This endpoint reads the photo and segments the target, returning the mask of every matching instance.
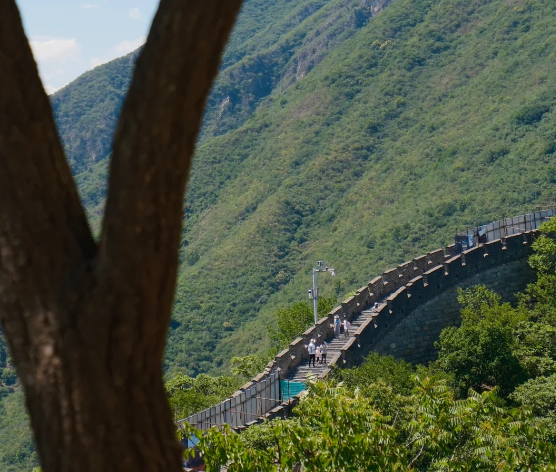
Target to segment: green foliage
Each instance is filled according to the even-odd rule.
[[[534,241],[533,246],[535,253],[530,259],[530,264],[541,276],[556,275],[556,219],[552,219],[544,224],[540,228],[541,236]]]
[[[17,381],[17,375],[15,371],[11,369],[3,369],[0,377],[5,386],[10,386],[14,385]]]
[[[543,322],[547,324],[556,325],[556,275],[539,275],[538,280],[534,283],[529,285],[524,294],[519,294],[518,298],[520,302],[520,308],[528,313],[531,318]]]
[[[311,394],[301,402],[296,412],[303,420],[298,422],[276,422],[272,427],[272,439],[268,441],[267,449],[247,449],[245,443],[236,435],[228,430],[223,434],[213,429],[204,436],[200,443],[200,449],[204,453],[209,472],[218,470],[218,465],[230,462],[228,470],[232,472],[247,471],[265,471],[274,470],[287,471],[298,470],[300,463],[302,470],[311,471],[334,470],[398,470],[397,462],[400,460],[397,448],[391,447],[390,443],[394,436],[394,430],[388,423],[388,419],[374,411],[366,399],[357,393],[349,394],[343,387],[320,383],[311,385]]]
[[[545,104],[539,103],[533,103],[517,111],[514,117],[516,124],[521,125],[531,125],[541,120],[544,115],[550,111],[550,107]]]
[[[410,395],[406,395],[395,415],[387,416],[376,410],[373,402],[358,389],[352,390],[341,384],[317,382],[309,384],[309,391],[295,410],[296,420],[275,420],[258,427],[248,436],[238,435],[225,428],[223,433],[214,428],[205,434],[186,426],[186,434],[194,434],[201,438],[199,448],[205,456],[208,471],[215,471],[225,463],[231,472],[278,471],[282,472],[298,470],[381,471],[411,470],[428,471],[480,471],[555,470],[556,460],[556,447],[543,440],[543,431],[524,410],[507,410],[502,407],[495,391],[479,394],[472,392],[468,399],[456,400],[444,382],[434,377],[422,379],[414,378],[415,387]],[[409,417],[407,422],[398,420],[401,415]]]
[[[458,302],[462,305],[461,316],[463,325],[471,325],[479,322],[483,320],[505,327],[515,328],[518,323],[525,321],[529,319],[529,315],[520,310],[513,309],[509,303],[501,304],[501,297],[483,285],[479,285],[465,290],[458,288]]]
[[[273,352],[277,352],[282,349],[286,348],[293,340],[314,324],[314,317],[313,306],[305,302],[298,302],[287,308],[280,309],[275,312],[276,326],[270,325],[268,329],[271,342],[271,348]],[[328,298],[318,298],[318,308],[317,306],[319,319],[325,316],[334,306],[335,300]]]
[[[556,327],[542,322],[522,322],[516,328],[514,334],[515,340],[514,353],[530,377],[545,375],[556,373]]]
[[[501,301],[501,297],[497,294],[487,289],[486,285],[479,285],[470,289],[464,290],[458,287],[458,301],[462,308],[462,312],[467,312],[470,318],[480,319],[481,317],[485,317],[486,313],[485,312],[500,305]]]
[[[194,378],[181,374],[166,382],[166,390],[170,405],[173,411],[176,420],[185,418],[208,407],[213,406],[236,391],[241,385],[241,379],[229,377],[212,377],[202,374]]]
[[[38,465],[38,459],[35,450],[27,413],[24,404],[24,400],[22,392],[18,391],[0,400],[0,469],[3,472],[21,472],[31,470]]]
[[[512,329],[486,320],[482,320],[475,324],[466,324],[459,328],[450,327],[443,330],[438,343],[439,353],[438,362],[441,368],[453,376],[453,386],[460,397],[466,396],[469,389],[480,391],[498,386],[502,395],[506,396],[520,383],[526,379],[526,374],[512,350],[513,344]]]
[[[246,449],[251,450],[265,451],[272,447],[277,445],[276,436],[276,429],[281,427],[286,423],[294,423],[299,424],[299,418],[293,418],[267,421],[263,423],[250,427],[241,433],[241,441]]]
[[[556,374],[549,377],[539,377],[532,379],[516,388],[515,392],[510,396],[515,400],[524,406],[532,410],[534,414],[541,416],[548,416],[556,411]]]
[[[363,392],[372,385],[380,381],[392,387],[394,392],[400,394],[408,395],[415,386],[415,367],[403,361],[396,360],[390,356],[382,356],[376,353],[370,353],[361,366],[351,369],[339,369],[334,372],[334,377],[337,381],[345,383],[349,388],[353,389],[357,388],[362,389]]]
[[[262,372],[265,368],[269,360],[263,356],[259,355],[250,355],[252,356],[236,357],[231,358],[231,369],[232,375],[245,378],[251,378]]]

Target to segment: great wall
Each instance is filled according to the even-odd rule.
[[[303,392],[284,392],[283,383],[289,378],[299,385],[309,371],[320,378],[326,377],[334,367],[344,368],[358,365],[369,352],[374,351],[415,363],[432,361],[436,355],[434,343],[439,337],[441,330],[448,326],[457,326],[460,322],[460,308],[457,301],[457,289],[483,284],[498,293],[504,301],[512,301],[514,294],[524,289],[535,277],[527,262],[538,226],[556,214],[555,208],[498,221],[482,227],[484,243],[475,246],[459,254],[455,244],[423,255],[392,269],[373,279],[291,343],[289,347],[280,353],[267,366],[265,370],[223,402],[178,422],[177,427],[186,422],[202,430],[226,424],[238,431],[272,418],[288,416]],[[329,342],[328,365],[309,369],[306,345],[312,339]],[[334,338],[332,322],[336,314],[349,319],[353,325],[350,338]]]

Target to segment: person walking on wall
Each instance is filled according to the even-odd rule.
[[[321,348],[322,347],[318,346],[316,348],[316,363],[319,364],[320,364],[321,352]]]
[[[344,321],[344,333],[345,337],[349,337],[350,322],[349,322],[347,318],[345,318]]]
[[[309,367],[311,366],[311,362],[313,363],[313,367],[315,367],[315,358],[316,352],[315,341],[312,339],[309,344],[307,348],[309,353],[310,358],[309,359]]]
[[[322,364],[326,365],[327,359],[327,347],[326,342],[322,342],[324,343],[320,346],[321,352],[321,360]]]
[[[340,325],[341,327],[340,319],[338,314],[337,313],[334,317],[334,333],[335,337],[339,337],[340,335]]]

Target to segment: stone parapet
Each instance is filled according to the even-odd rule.
[[[457,302],[457,288],[466,288],[483,283],[498,293],[507,301],[534,279],[534,274],[527,264],[527,257],[531,252],[531,245],[537,233],[537,226],[555,214],[555,210],[544,210],[536,213],[498,221],[485,226],[489,239],[498,238],[457,255],[456,245],[433,251],[398,266],[371,280],[294,341],[268,364],[265,370],[220,404],[196,414],[185,420],[197,425],[207,426],[227,423],[239,431],[251,425],[276,417],[287,417],[304,393],[280,404],[280,380],[309,356],[306,347],[311,338],[321,342],[333,335],[333,321],[335,314],[350,319],[379,301],[383,302],[370,318],[363,323],[338,353],[330,361],[330,367],[344,368],[356,365],[372,350],[414,362],[427,362],[435,358],[434,343],[443,328],[459,324],[459,306]],[[320,377],[328,376],[329,368]]]
[[[533,280],[533,273],[527,269],[527,258],[531,253],[531,244],[536,232],[530,231],[526,233],[513,235],[469,250],[459,255],[446,258],[437,251],[430,253],[427,262],[431,261],[438,264],[411,280],[407,284],[386,296],[386,306],[376,314],[373,318],[362,325],[355,335],[359,342],[349,344],[342,352],[343,358],[337,367],[346,367],[358,364],[369,351],[374,350],[413,362],[422,362],[434,358],[434,343],[443,327],[459,324],[459,307],[457,303],[457,287],[476,285],[482,283],[493,286],[499,294],[505,283],[507,289],[500,294],[506,299],[510,295],[522,289]],[[414,320],[416,310],[421,310],[445,292],[449,292],[448,301],[439,304],[438,308],[428,319],[426,315],[420,314],[419,323]],[[388,271],[388,279],[392,280],[394,271]],[[418,257],[419,266],[423,268],[423,259]],[[472,285],[467,284],[472,279]]]

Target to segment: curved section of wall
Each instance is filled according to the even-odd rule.
[[[373,351],[391,355],[412,362],[425,362],[435,358],[434,344],[444,327],[458,325],[460,321],[456,297],[458,287],[466,288],[479,284],[484,284],[499,292],[507,302],[512,295],[534,280],[534,272],[528,268],[527,259],[531,252],[531,244],[536,231],[530,231],[485,244],[448,259],[436,267],[413,279],[386,298],[386,304],[366,323],[355,334],[355,340],[342,351],[341,367],[358,364],[368,352]]]
[[[466,289],[481,284],[501,295],[504,302],[514,302],[514,294],[524,290],[528,284],[534,280],[535,275],[527,263],[527,257],[518,260],[474,274],[464,280],[446,288],[431,299],[409,312],[403,320],[395,327],[374,347],[374,351],[384,355],[391,355],[397,358],[413,363],[427,363],[436,359],[437,354],[433,343],[439,339],[441,331],[448,326],[459,326],[461,320],[460,315],[461,307],[457,300],[457,288]]]
[[[490,236],[501,238],[473,248],[458,255],[454,245],[428,253],[403,264],[372,280],[293,342],[267,365],[266,369],[232,396],[218,405],[179,422],[187,421],[203,428],[227,423],[239,430],[273,417],[286,416],[299,399],[299,395],[282,404],[276,384],[308,357],[306,346],[311,338],[322,342],[333,335],[333,319],[336,314],[350,319],[371,308],[375,302],[381,302],[380,307],[357,331],[346,343],[339,354],[332,359],[329,365],[341,368],[357,365],[371,351],[392,355],[414,363],[430,361],[435,358],[434,344],[443,328],[460,324],[460,308],[457,303],[457,289],[483,284],[500,294],[505,301],[510,301],[512,296],[534,280],[534,274],[526,262],[539,225],[556,214],[556,209],[551,209],[502,220],[484,226],[487,240]],[[326,377],[329,370],[320,375]]]

